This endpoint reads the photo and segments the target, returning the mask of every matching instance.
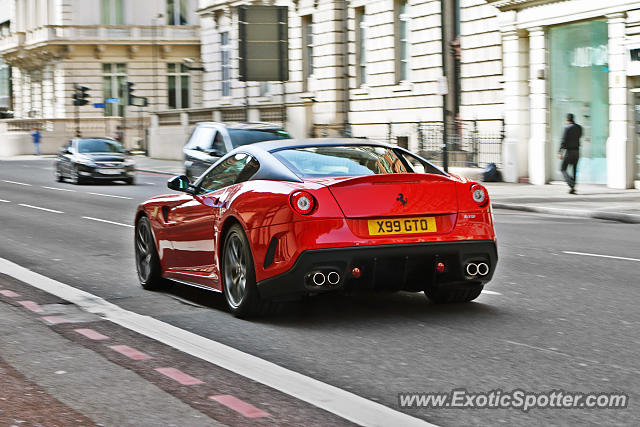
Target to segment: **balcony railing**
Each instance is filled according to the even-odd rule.
[[[27,46],[38,44],[56,42],[71,42],[75,43],[90,42],[100,43],[109,42],[149,42],[156,41],[160,43],[175,42],[185,42],[196,43],[200,41],[199,26],[159,26],[101,25],[66,25],[62,26],[50,25],[30,30],[24,33],[16,33],[0,38],[0,52],[23,45]]]

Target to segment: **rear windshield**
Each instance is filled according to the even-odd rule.
[[[412,170],[408,170],[406,161],[398,156],[392,149],[384,147],[362,145],[364,146],[331,146],[298,148],[281,150],[273,153],[273,155],[300,176],[307,177],[362,176],[366,175],[402,173],[415,172]]]
[[[124,153],[125,151],[121,145],[115,141],[107,140],[95,139],[79,140],[78,143],[78,153],[92,153],[96,152],[103,153]]]
[[[285,130],[254,130],[232,129],[228,129],[229,134],[233,148],[240,146],[269,140],[290,139],[290,135]]]

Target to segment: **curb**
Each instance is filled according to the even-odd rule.
[[[502,209],[523,211],[566,216],[601,219],[625,223],[636,224],[640,224],[640,215],[612,212],[590,210],[558,208],[506,203],[492,203],[492,207],[496,209]]]

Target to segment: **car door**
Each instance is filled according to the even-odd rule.
[[[188,176],[196,178],[200,176],[211,164],[209,160],[209,156],[217,130],[214,126],[204,124],[204,125],[197,125],[184,148],[185,160],[185,164]]]
[[[61,148],[58,154],[57,159],[60,171],[63,176],[70,176],[70,167],[72,155],[72,144],[73,143],[69,142]]]
[[[248,154],[238,153],[219,163],[196,183],[200,188],[190,201],[170,209],[166,214],[167,237],[171,242],[171,256],[167,258],[165,263],[166,275],[173,278],[220,289],[219,273],[216,260],[216,235],[219,230],[219,222],[228,207],[226,198],[231,187],[237,183],[245,166],[254,159]]]

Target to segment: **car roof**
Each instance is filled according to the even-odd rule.
[[[365,145],[397,149],[396,145],[374,140],[351,138],[308,138],[306,139],[296,139],[274,140],[266,141],[240,146],[229,152],[222,157],[209,168],[213,168],[224,161],[228,158],[238,153],[246,153],[251,155],[257,159],[260,164],[260,168],[250,180],[271,180],[282,181],[303,182],[304,180],[272,154],[278,151],[288,149],[325,146],[325,147],[340,146],[361,146]],[[207,172],[205,172],[200,179],[204,176]]]
[[[392,148],[397,146],[384,142],[358,138],[308,138],[304,139],[294,139],[272,140],[255,143],[252,145],[269,152],[273,152],[287,149],[313,147],[326,146],[352,146],[365,145]]]
[[[284,128],[280,125],[274,123],[262,122],[200,122],[196,124],[199,126],[224,127],[228,129],[249,130],[283,130]]]

